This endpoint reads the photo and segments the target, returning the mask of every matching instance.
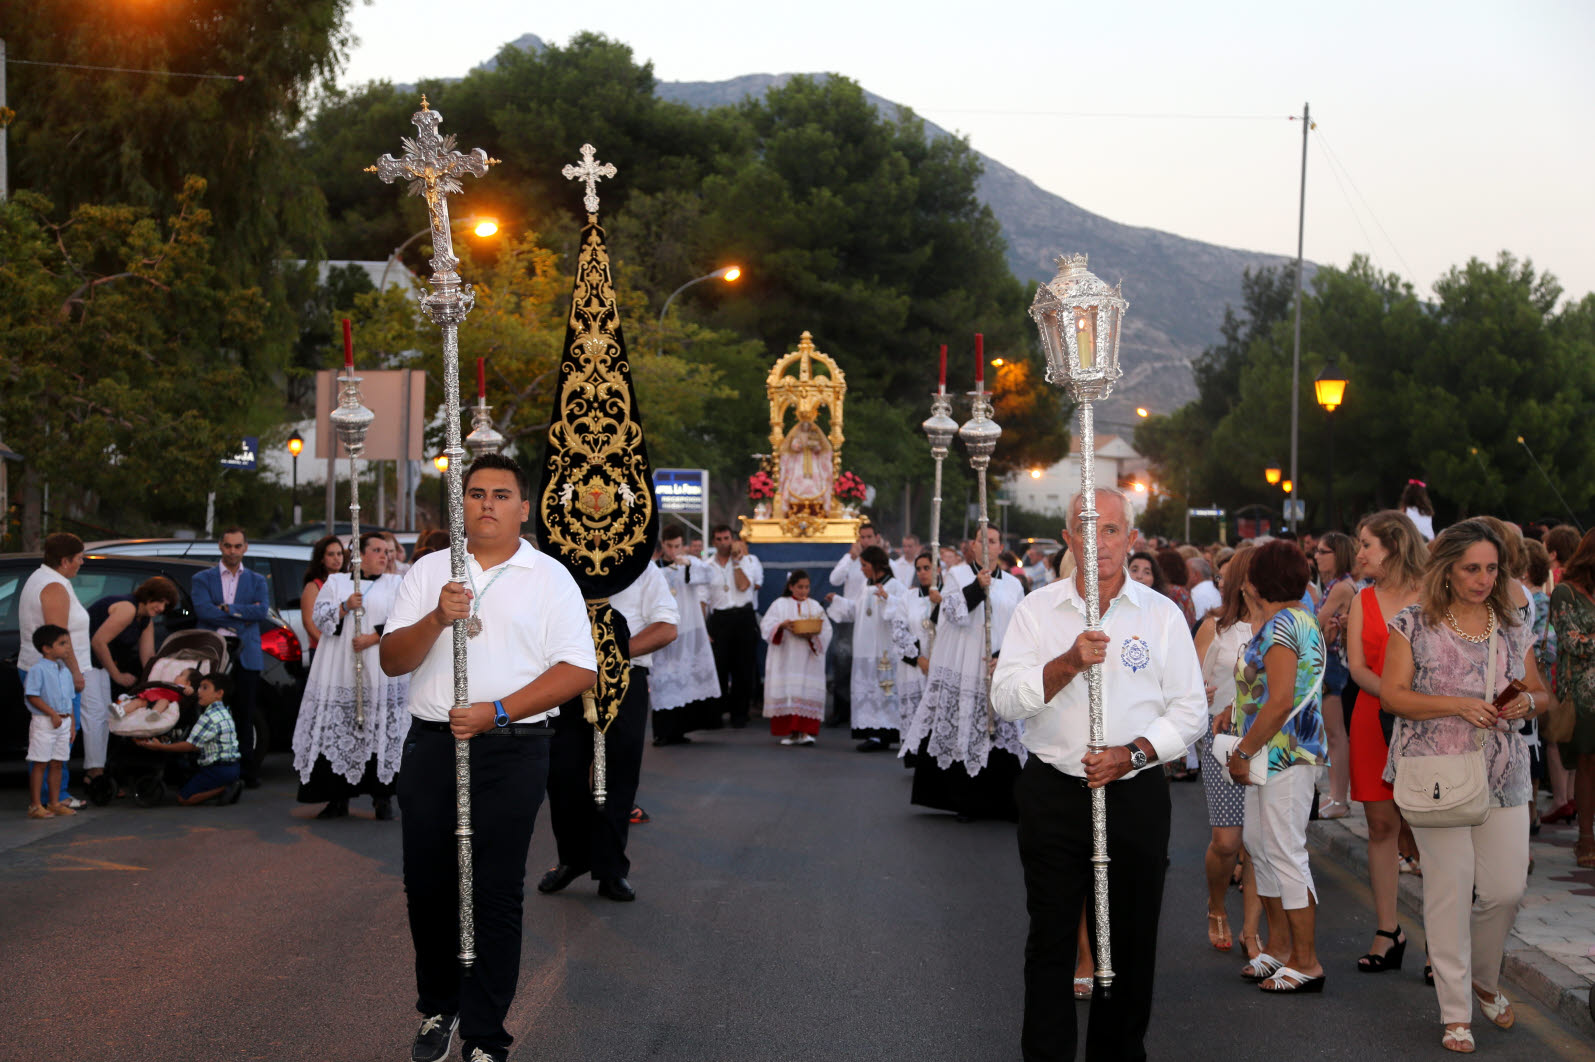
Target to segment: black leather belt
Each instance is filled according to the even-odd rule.
[[[710,610],[712,614],[721,614],[744,611],[753,611],[754,607],[751,603],[740,606],[735,606]]]
[[[552,725],[542,723],[511,723],[501,727],[495,726],[482,732],[477,736],[504,736],[527,737],[550,736],[554,733]],[[452,733],[450,724],[431,720],[413,719],[412,725],[421,730],[444,733]]]

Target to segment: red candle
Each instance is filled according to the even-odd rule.
[[[485,399],[485,357],[481,357],[477,358],[478,392],[479,399]]]
[[[947,345],[943,343],[940,347],[939,390],[945,391],[947,358]]]
[[[983,384],[984,377],[983,334],[975,333],[975,341],[977,357],[976,380],[977,385]]]
[[[345,367],[351,375],[354,367],[351,322],[346,317],[342,322],[345,359]]]

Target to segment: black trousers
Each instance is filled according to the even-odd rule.
[[[1076,1055],[1077,1019],[1071,993],[1079,918],[1092,895],[1090,792],[1083,779],[1074,779],[1032,755],[1023,769],[1014,791],[1019,811],[1018,840],[1026,887],[1030,927],[1025,948],[1025,1007],[1021,1053],[1026,1062],[1072,1062]],[[1132,778],[1108,784],[1107,796],[1111,954],[1115,976],[1108,999],[1098,988],[1092,1000],[1086,1040],[1087,1062],[1140,1062],[1147,1057],[1143,1041],[1150,1021],[1158,930],[1171,821],[1168,781],[1156,766]],[[1095,949],[1095,915],[1091,913],[1091,935]]]
[[[596,807],[590,782],[594,728],[585,720],[580,699],[564,704],[554,722],[548,789],[551,820],[561,864],[590,872],[594,879],[626,877],[631,867],[625,852],[632,809],[637,792],[648,718],[647,668],[634,668],[619,713],[605,733],[606,773],[606,803],[603,809]]]
[[[265,755],[266,749],[255,750],[253,721],[256,712],[261,671],[234,665],[231,675],[235,688],[228,706],[236,727],[240,754],[241,774],[246,780],[258,778],[260,766],[258,757]]]
[[[721,709],[729,714],[733,722],[747,722],[756,693],[757,683],[757,656],[760,633],[754,609],[749,605],[739,608],[711,611],[706,620],[721,691]]]
[[[453,736],[413,724],[404,743],[398,782],[402,835],[404,879],[411,933],[416,955],[417,1009],[422,1015],[459,1014],[464,1055],[474,1046],[503,1051],[513,1042],[503,1023],[516,991],[520,963],[525,867],[535,819],[546,787],[549,762],[549,736],[482,735],[470,740],[473,845],[475,965],[468,974],[459,965],[458,873]]]

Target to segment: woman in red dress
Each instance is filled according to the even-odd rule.
[[[1350,798],[1363,804],[1368,826],[1368,866],[1377,919],[1375,939],[1368,953],[1358,960],[1359,972],[1374,973],[1400,968],[1407,940],[1397,921],[1398,837],[1404,826],[1393,799],[1393,788],[1382,780],[1388,753],[1389,735],[1382,720],[1379,693],[1390,618],[1417,601],[1428,548],[1412,521],[1400,511],[1387,510],[1366,516],[1357,527],[1357,575],[1375,583],[1360,592],[1350,610],[1346,641],[1349,671],[1360,689],[1350,722]]]

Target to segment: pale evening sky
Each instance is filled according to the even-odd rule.
[[[1409,277],[1423,294],[1449,266],[1506,249],[1555,274],[1574,298],[1595,289],[1595,125],[1587,111],[1595,95],[1595,5],[1584,0],[1374,2],[1347,0],[1329,6],[1232,0],[988,5],[930,0],[914,5],[811,0],[795,5],[704,0],[686,6],[622,0],[590,5],[542,5],[493,0],[372,0],[353,9],[356,45],[343,83],[459,76],[526,32],[560,45],[585,29],[625,42],[660,80],[714,81],[751,73],[836,72],[970,139],[975,148],[1084,208],[1118,221],[1239,248],[1294,255],[1301,142],[1299,123],[1285,120],[1308,100],[1318,129],[1308,159],[1305,254],[1319,263],[1344,265],[1355,252],[1370,253],[1379,267]],[[1175,117],[1076,117],[1124,113]]]

